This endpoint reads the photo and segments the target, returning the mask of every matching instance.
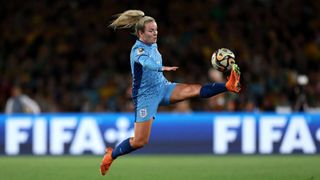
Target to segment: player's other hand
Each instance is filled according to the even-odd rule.
[[[172,66],[174,67],[164,66],[162,67],[162,71],[175,71],[180,67]]]

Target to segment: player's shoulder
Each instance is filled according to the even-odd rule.
[[[132,48],[132,52],[136,55],[138,55],[149,54],[150,48],[148,46],[141,42],[142,41],[137,40],[133,47]]]

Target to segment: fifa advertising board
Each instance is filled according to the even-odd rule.
[[[134,152],[134,154],[159,154],[164,153],[168,154],[179,153],[194,153],[217,154],[221,155],[228,154],[320,154],[320,114],[276,114],[270,113],[266,114],[260,113],[255,114],[239,113],[192,113],[188,114],[172,113],[159,113],[153,123],[150,141],[143,149]],[[18,115],[0,115],[0,155],[81,155],[85,154],[102,155],[107,146],[113,147],[125,139],[133,136],[134,115],[130,113],[118,114],[100,113],[102,114],[52,114],[30,115],[16,114]]]

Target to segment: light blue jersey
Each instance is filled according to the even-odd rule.
[[[137,40],[133,46],[131,51],[130,58],[132,77],[132,96],[135,107],[136,116],[136,122],[141,122],[146,121],[155,116],[159,104],[169,104],[169,99],[174,88],[176,84],[168,82],[164,76],[162,70],[162,58],[160,54],[156,43],[150,45],[146,44],[141,41]]]
[[[150,93],[156,93],[157,88],[161,88],[160,86],[168,80],[163,76],[162,67],[162,58],[157,48],[157,44],[148,45],[138,40],[137,40],[132,48],[130,58],[133,84],[132,85],[133,89],[132,92],[134,97],[145,94]]]

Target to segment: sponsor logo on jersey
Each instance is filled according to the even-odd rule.
[[[138,48],[137,50],[137,54],[140,55],[144,53],[144,49],[142,48]]]

